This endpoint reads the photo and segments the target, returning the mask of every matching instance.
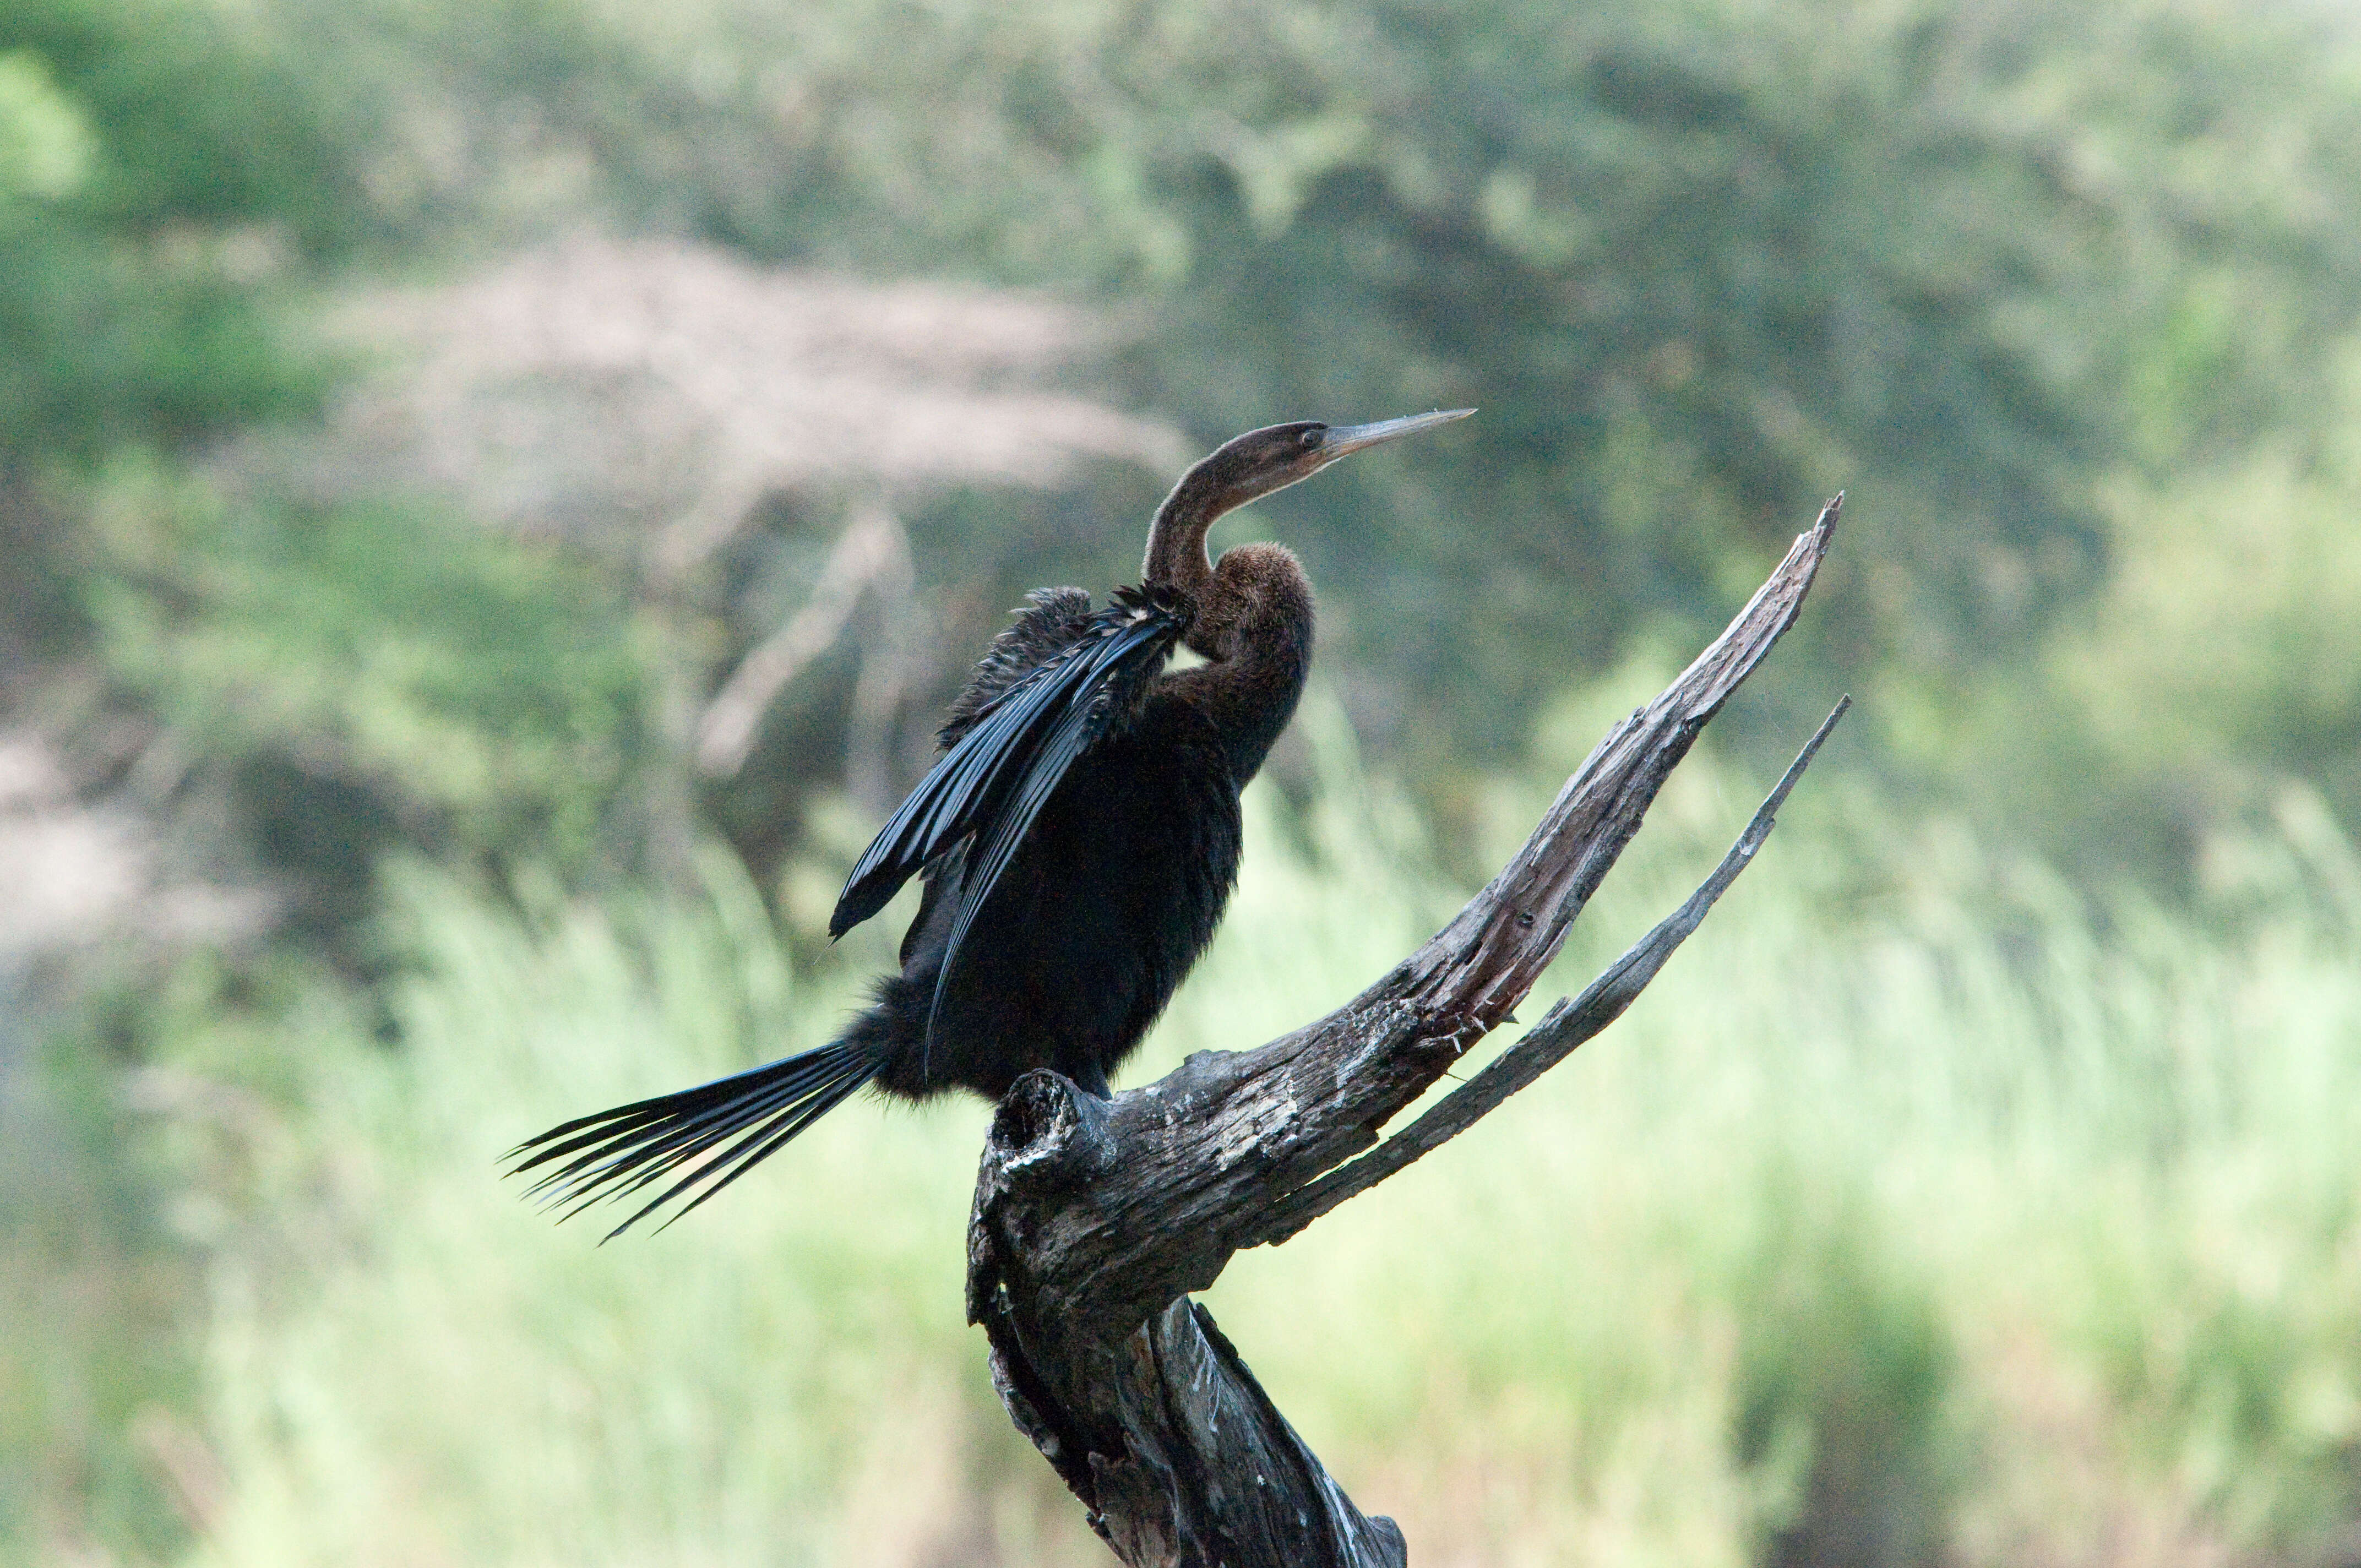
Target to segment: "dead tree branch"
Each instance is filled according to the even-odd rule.
[[[1775,814],[1851,702],[1842,697],[1802,750],[1713,873],[1679,909],[1661,922],[1576,996],[1559,1000],[1532,1029],[1400,1133],[1387,1138],[1368,1153],[1299,1189],[1266,1211],[1248,1245],[1273,1245],[1284,1241],[1345,1200],[1375,1185],[1474,1124],[1620,1017],[1749,863],[1775,824]]]
[[[1014,1418],[1091,1510],[1092,1524],[1126,1563],[1267,1568],[1402,1564],[1407,1550],[1392,1522],[1362,1515],[1303,1445],[1189,1292],[1208,1287],[1240,1247],[1276,1243],[1454,1136],[1619,1016],[1761,847],[1779,806],[1844,708],[1832,712],[1714,874],[1687,902],[1575,1000],[1562,1003],[1510,1050],[1390,1140],[1379,1133],[1523,1000],[1697,735],[1794,621],[1831,540],[1839,503],[1832,500],[1731,625],[1661,696],[1615,727],[1567,783],[1524,847],[1441,933],[1353,1002],[1309,1026],[1252,1051],[1199,1053],[1160,1081],[1101,1102],[1046,1070],[1027,1075],[1000,1105],[984,1150],[970,1230],[969,1317],[988,1331],[995,1381]]]

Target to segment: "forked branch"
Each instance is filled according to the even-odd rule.
[[[1379,1133],[1522,1001],[1701,729],[1793,622],[1832,539],[1841,498],[1831,501],[1730,626],[1659,697],[1616,726],[1569,780],[1523,848],[1445,928],[1358,998],[1309,1026],[1249,1052],[1202,1052],[1158,1082],[1100,1102],[1049,1071],[1028,1073],[1000,1105],[983,1156],[970,1232],[969,1313],[990,1335],[995,1380],[1014,1418],[1089,1508],[1093,1526],[1130,1564],[1400,1564],[1406,1549],[1389,1521],[1362,1516],[1280,1417],[1190,1292],[1210,1285],[1237,1249],[1280,1241],[1470,1125],[1621,1014],[1762,845],[1776,811],[1846,705],[1825,721],[1715,873],[1686,903],[1573,1001],[1561,1003],[1521,1041],[1401,1133],[1380,1143]]]

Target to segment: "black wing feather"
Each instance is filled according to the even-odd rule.
[[[1103,671],[1068,705],[1016,784],[1012,797],[989,823],[980,826],[958,889],[959,905],[938,978],[928,1025],[929,1038],[954,970],[964,936],[1031,828],[1039,813],[1074,762],[1131,714],[1180,633],[1182,624],[1145,620],[1120,627],[1108,640],[1104,653],[1094,661]]]
[[[1011,687],[1089,634],[1094,613],[1090,594],[1082,588],[1068,587],[1032,590],[1010,624],[997,635],[950,706],[937,736],[939,748],[947,752]]]
[[[1077,756],[1128,713],[1190,621],[1184,602],[1155,590],[1118,590],[1115,603],[1081,621],[1081,634],[989,699],[967,718],[957,740],[900,806],[854,867],[829,923],[834,937],[876,914],[910,876],[972,835],[986,845],[1006,844],[988,872],[975,855],[961,881],[961,932],[1049,794]],[[1013,835],[996,831],[1013,820]]]

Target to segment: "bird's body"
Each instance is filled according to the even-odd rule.
[[[879,1088],[914,1099],[958,1086],[997,1101],[1024,1071],[1048,1066],[1102,1096],[1120,1062],[1137,1046],[1212,937],[1235,882],[1242,849],[1239,796],[1293,710],[1309,667],[1311,615],[1306,596],[1290,656],[1267,674],[1246,716],[1207,666],[1157,677],[1133,713],[1072,764],[972,923],[929,1037],[928,1019],[954,920],[965,855],[958,850],[925,869],[926,894],[901,947],[902,972],[881,982],[876,1003],[853,1028],[877,1053]],[[1079,589],[1036,594],[1034,607],[1001,641],[1013,651],[1069,645],[1090,604]],[[965,731],[961,718],[992,696],[996,666],[988,659],[961,696],[943,734],[947,748]]]
[[[675,1179],[617,1230],[701,1183],[694,1208],[864,1084],[913,1100],[963,1087],[997,1101],[1025,1071],[1053,1069],[1101,1097],[1212,938],[1237,877],[1241,849],[1240,795],[1292,716],[1309,670],[1314,620],[1311,587],[1292,554],[1275,544],[1245,544],[1210,561],[1204,534],[1223,512],[1303,477],[1348,452],[1460,415],[1455,412],[1337,431],[1317,424],[1279,425],[1236,438],[1189,471],[1156,515],[1142,586],[1096,611],[1082,589],[1040,590],[975,669],[941,729],[942,756],[854,868],[830,927],[837,934],[874,914],[912,873],[923,878],[924,897],[900,948],[901,971],[880,981],[872,1004],[829,1046],[706,1085],[569,1122],[522,1146],[520,1171],[556,1163],[539,1184],[572,1206]],[[1166,674],[1171,649],[1185,642],[1205,663]]]

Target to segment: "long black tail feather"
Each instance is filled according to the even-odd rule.
[[[877,1076],[872,1052],[849,1039],[677,1092],[604,1111],[555,1126],[510,1151],[511,1176],[549,1167],[526,1192],[567,1218],[598,1201],[623,1200],[677,1172],[679,1178],[601,1238],[609,1241],[656,1210],[702,1184],[704,1188],[664,1222],[666,1226],[709,1199]]]

